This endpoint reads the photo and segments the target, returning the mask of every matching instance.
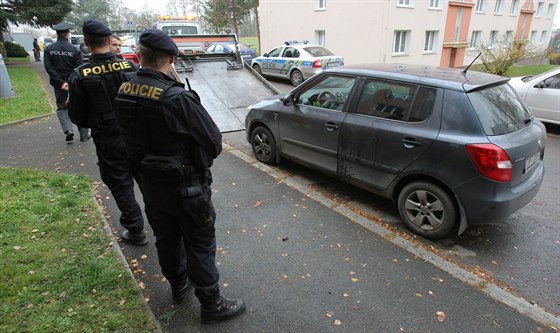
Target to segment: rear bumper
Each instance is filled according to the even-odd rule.
[[[537,168],[530,177],[522,183],[514,187],[510,187],[509,184],[498,183],[485,178],[481,176],[454,189],[464,208],[469,224],[481,224],[505,218],[526,205],[537,195],[544,177],[544,164],[541,159]]]

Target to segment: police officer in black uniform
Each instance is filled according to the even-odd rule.
[[[68,115],[66,104],[68,97],[68,79],[74,69],[83,64],[83,56],[80,50],[69,42],[70,36],[69,28],[71,28],[70,24],[63,22],[52,27],[56,32],[58,37],[56,42],[48,46],[44,52],[44,66],[50,77],[50,83],[54,89],[56,99],[57,109],[56,113],[64,133],[68,142],[72,141],[74,136],[72,123]],[[79,128],[81,142],[89,139],[89,128]]]
[[[120,223],[126,230],[121,233],[122,240],[135,245],[146,245],[147,241],[141,209],[135,198],[134,191],[134,178],[138,183],[140,179],[133,173],[126,163],[127,154],[113,110],[113,105],[119,86],[138,70],[136,65],[130,61],[117,59],[110,51],[109,45],[112,33],[107,26],[96,20],[90,20],[83,23],[84,39],[92,54],[89,62],[74,70],[69,81],[70,87],[69,114],[72,121],[79,126],[91,127],[93,140],[95,144],[101,178],[111,191],[121,212]]]
[[[115,112],[129,153],[130,162],[141,173],[146,215],[156,237],[156,246],[162,272],[171,285],[173,300],[178,304],[185,298],[189,282],[194,286],[196,296],[201,304],[201,322],[212,323],[236,317],[245,310],[245,302],[240,299],[226,299],[220,296],[219,285],[219,275],[215,261],[216,245],[214,224],[216,216],[211,199],[211,181],[210,168],[214,160],[222,150],[221,133],[195,94],[184,89],[184,85],[167,76],[178,50],[171,38],[161,30],[151,29],[145,31],[140,37],[138,46],[141,65],[136,77],[121,85],[117,99]]]

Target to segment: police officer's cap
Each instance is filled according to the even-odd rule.
[[[65,32],[70,31],[68,30],[72,27],[69,23],[65,22],[64,22],[57,24],[52,27],[53,29],[54,30],[58,32]]]
[[[139,39],[139,43],[146,47],[158,50],[171,55],[178,55],[178,47],[174,42],[166,33],[161,30],[157,29],[148,29],[142,33]]]
[[[90,35],[107,36],[112,35],[112,31],[104,24],[99,21],[94,19],[95,20],[89,20],[84,22],[82,28],[84,34]]]

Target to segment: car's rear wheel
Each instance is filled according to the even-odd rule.
[[[254,64],[252,67],[255,71],[261,75],[262,75],[262,71],[260,66],[258,64]]]
[[[398,198],[398,209],[403,222],[414,232],[424,237],[431,239],[439,239],[448,235],[451,231],[457,221],[457,211],[455,202],[449,194],[440,187],[430,182],[419,181],[411,183],[404,187],[401,191]]]
[[[292,71],[290,75],[290,80],[293,86],[297,86],[303,82],[304,80],[302,73],[298,70],[296,69]]]
[[[257,159],[261,162],[268,164],[276,164],[276,143],[274,138],[271,132],[265,127],[259,126],[252,131],[251,138],[251,144],[253,152]]]

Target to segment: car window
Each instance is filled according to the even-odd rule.
[[[207,52],[211,53],[214,52],[214,51],[216,47],[216,45],[211,45],[207,50]]]
[[[517,97],[512,88],[507,84],[490,87],[485,89],[472,92],[468,94],[469,99],[487,135],[499,135],[514,132],[529,125],[531,117],[530,113],[520,101]]]
[[[173,36],[174,35],[187,35],[198,34],[198,30],[196,26],[165,26],[161,29],[169,35]]]
[[[560,73],[548,78],[543,81],[543,86],[544,88],[555,89],[560,89]]]
[[[437,90],[433,88],[424,87],[420,87],[416,96],[413,106],[409,115],[406,120],[409,122],[420,122],[428,119],[432,112],[434,108]]]
[[[281,47],[277,47],[279,48],[276,48],[272,50],[268,53],[268,57],[279,57],[283,48]]]
[[[326,75],[314,85],[305,89],[295,98],[296,104],[300,104],[324,108],[334,110],[341,111],[343,110],[349,95],[355,82],[355,78],[351,77],[331,75]]]
[[[286,47],[283,54],[283,57],[292,58],[297,58],[300,56],[300,52],[296,49],[292,47]]]
[[[378,117],[399,120],[405,120],[411,105],[417,87],[414,85],[370,79],[366,81],[361,95],[358,104],[356,112],[362,114]]]
[[[306,47],[303,49],[314,57],[331,56],[335,55],[334,54],[326,48],[318,46],[315,46],[311,47]]]

